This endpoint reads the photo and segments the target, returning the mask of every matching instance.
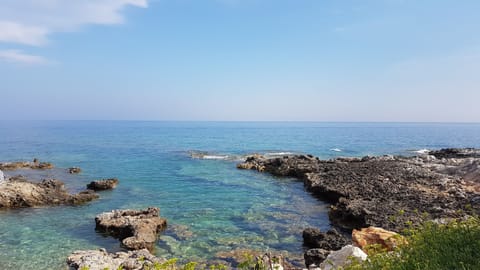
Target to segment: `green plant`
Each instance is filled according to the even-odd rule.
[[[477,217],[473,217],[463,220],[454,220],[446,224],[439,224],[432,222],[427,222],[416,229],[409,229],[406,236],[408,244],[402,245],[392,252],[372,252],[367,261],[360,263],[354,263],[344,269],[349,270],[417,270],[424,269],[447,270],[454,269],[471,270],[480,269],[480,219]]]

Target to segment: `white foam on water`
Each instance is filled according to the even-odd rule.
[[[421,149],[419,150],[414,150],[413,152],[420,154],[427,154],[431,151],[427,149]]]
[[[342,150],[338,148],[333,148],[329,150],[331,151],[338,152],[342,152]]]
[[[229,158],[229,156],[227,155],[202,155],[204,156],[200,158],[204,159],[219,160],[224,160]]]

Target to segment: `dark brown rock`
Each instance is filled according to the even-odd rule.
[[[117,186],[119,181],[115,178],[111,178],[113,179],[106,179],[94,181],[90,182],[92,183],[87,184],[87,189],[95,190],[96,191],[100,191],[113,189]]]
[[[77,174],[81,172],[81,168],[77,167],[72,167],[68,169],[68,172],[71,174]]]
[[[305,246],[311,249],[314,248],[318,248],[328,250],[339,250],[350,242],[345,236],[341,234],[336,230],[332,229],[326,232],[323,232],[316,228],[308,228],[303,231],[303,235],[304,245]]]
[[[311,249],[307,250],[304,254],[304,258],[306,267],[308,268],[312,265],[319,266],[327,257],[330,253],[330,251],[324,249],[316,248],[315,249]]]
[[[115,210],[97,215],[95,219],[96,224],[96,228],[98,231],[107,233],[121,240],[123,245],[129,249],[133,249],[134,250],[146,248],[152,250],[157,239],[157,234],[166,227],[166,219],[159,217],[159,208],[151,207],[144,210]]]

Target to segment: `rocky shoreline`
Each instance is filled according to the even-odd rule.
[[[332,269],[346,265],[351,259],[366,260],[365,247],[372,244],[379,244],[389,251],[404,240],[396,232],[429,220],[440,222],[445,220],[480,214],[480,149],[455,149],[432,151],[415,156],[387,156],[322,160],[310,155],[287,155],[280,157],[254,155],[247,157],[245,161],[236,166],[240,169],[245,169],[268,173],[275,176],[296,178],[303,182],[306,190],[316,197],[331,204],[329,214],[332,229],[325,233],[313,227],[303,230],[305,265],[310,269]],[[159,215],[159,208],[151,207],[141,210],[115,210],[98,214],[95,219],[95,231],[120,239],[122,247],[131,251],[125,252],[109,253],[105,250],[74,251],[66,260],[70,269],[80,269],[87,267],[91,270],[108,268],[115,269],[147,269],[167,261],[151,254],[160,232],[166,228],[167,221]],[[95,191],[114,189],[118,184],[118,179],[114,178],[93,181],[87,185],[87,190],[74,194],[68,194],[62,181],[50,179],[35,183],[21,177],[4,177],[2,170],[29,169],[53,169],[53,164],[35,161],[0,163],[0,208],[12,208],[57,205],[78,205],[100,197]],[[68,173],[81,173],[80,167],[68,168]],[[295,269],[284,264],[281,269]]]
[[[391,156],[352,158],[342,158],[323,160],[307,155],[286,156],[272,159],[256,155],[247,158],[245,162],[238,164],[238,168],[255,170],[278,176],[294,177],[302,180],[307,191],[320,199],[331,203],[329,215],[332,226],[349,230],[374,226],[396,231],[400,231],[408,226],[418,224],[423,221],[446,218],[456,218],[471,214],[480,214],[480,150],[472,149],[444,149],[413,157]]]
[[[304,255],[307,267],[311,265],[314,269],[319,264],[321,269],[328,269],[321,263],[328,259],[329,254],[343,249],[347,243],[351,242],[345,234],[352,235],[354,246],[364,246],[368,244],[380,244],[390,250],[397,242],[388,239],[398,239],[398,235],[393,231],[400,232],[406,228],[419,225],[423,222],[430,220],[438,222],[480,214],[480,150],[469,148],[460,149],[448,148],[410,157],[389,155],[376,157],[350,158],[339,158],[328,160],[321,160],[310,155],[289,155],[277,158],[269,158],[259,155],[252,155],[236,166],[240,169],[254,170],[282,177],[294,177],[304,182],[305,189],[317,198],[330,203],[329,216],[332,226],[343,231],[343,234],[334,229],[324,233],[314,228],[309,228],[303,231],[304,246],[308,249]]]

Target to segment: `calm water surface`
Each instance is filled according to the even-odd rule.
[[[94,216],[98,213],[120,208],[160,207],[162,216],[169,220],[169,228],[159,238],[155,252],[159,256],[196,260],[215,259],[220,252],[241,248],[289,252],[291,257],[302,256],[301,233],[304,228],[312,226],[328,229],[327,205],[314,199],[304,191],[302,183],[293,179],[273,177],[249,171],[236,170],[237,159],[248,153],[309,153],[324,158],[386,154],[412,154],[413,150],[449,147],[480,147],[480,124],[400,124],[378,123],[279,123],[153,122],[63,121],[41,122],[7,122],[0,122],[0,160],[31,160],[35,157],[55,163],[57,168],[32,175],[31,171],[6,172],[11,175],[21,173],[37,179],[53,177],[64,180],[71,191],[78,191],[93,179],[115,177],[121,179],[117,190],[101,193],[101,199],[82,206],[41,208],[0,211],[0,269],[65,269],[65,258],[74,250],[104,247],[111,251],[121,250],[118,241],[95,232]],[[68,175],[64,169],[77,165],[84,171],[79,175]],[[206,153],[210,159],[197,159],[190,157],[192,153]]]

